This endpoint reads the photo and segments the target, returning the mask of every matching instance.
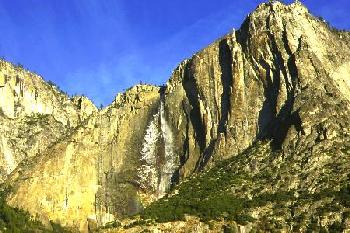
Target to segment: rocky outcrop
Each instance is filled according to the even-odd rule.
[[[171,190],[173,186],[197,172],[209,169],[219,161],[234,157],[260,141],[267,141],[272,152],[280,151],[282,158],[299,155],[304,159],[312,159],[322,142],[322,150],[327,150],[349,139],[350,81],[350,41],[348,33],[335,30],[322,21],[312,16],[304,6],[298,2],[288,5],[275,2],[262,4],[248,16],[238,31],[233,31],[180,64],[164,87],[138,85],[119,95],[110,106],[98,112],[88,99],[80,97],[71,100],[45,84],[36,76],[16,86],[16,81],[7,82],[0,78],[0,93],[6,101],[2,102],[5,122],[15,121],[21,127],[20,119],[28,119],[28,114],[36,113],[47,114],[50,129],[44,133],[34,135],[30,155],[38,154],[35,159],[25,160],[15,170],[6,182],[13,187],[8,200],[11,205],[24,208],[41,220],[49,219],[65,225],[78,227],[81,231],[88,230],[88,222],[96,222],[99,226],[127,215],[136,213]],[[3,170],[8,173],[16,167],[20,150],[28,151],[27,135],[21,139],[18,134],[2,137]],[[296,186],[317,188],[317,185],[299,180]],[[10,143],[11,139],[21,141],[22,147],[15,147],[16,143]],[[41,84],[29,85],[36,80]],[[48,138],[45,143],[40,143],[44,138]],[[38,131],[45,126],[37,126]],[[21,98],[21,86],[24,94]]]
[[[179,66],[168,83],[166,91],[166,104],[175,133],[181,136],[178,148],[185,148],[181,155],[183,160],[180,176],[186,176],[197,170],[203,169],[209,161],[229,157],[245,149],[257,140],[272,139],[275,149],[287,148],[291,144],[304,141],[311,134],[315,134],[317,126],[326,120],[333,121],[334,133],[346,125],[346,117],[336,117],[341,123],[334,122],[333,112],[346,116],[349,109],[348,96],[350,92],[349,85],[349,55],[347,51],[337,56],[344,47],[349,47],[349,43],[340,39],[342,33],[336,31],[313,17],[303,5],[296,3],[287,6],[276,2],[261,5],[246,19],[240,30],[227,35]],[[324,101],[320,107],[319,99]]]
[[[138,176],[141,165],[140,154],[144,140],[144,135],[139,133],[146,131],[148,121],[158,110],[160,88],[151,86],[136,86],[125,93],[118,95],[111,106],[93,115],[83,124],[73,130],[67,135],[45,151],[30,161],[26,161],[13,172],[11,178],[7,181],[15,191],[9,198],[9,203],[27,210],[42,221],[53,220],[65,225],[77,227],[83,231],[87,229],[87,219],[103,224],[110,221],[119,216],[139,211],[141,207],[141,202],[138,192]],[[34,194],[28,197],[27,193]]]
[[[69,131],[81,124],[91,115],[97,110],[93,103],[85,97],[75,97],[73,101],[68,97],[54,85],[46,82],[39,76],[11,63],[1,60],[0,65],[0,117],[2,123],[0,127],[0,154],[4,156],[0,156],[0,180],[3,180],[24,159],[33,157],[45,151],[51,145],[67,135]]]
[[[71,127],[78,125],[80,118],[85,120],[87,115],[96,109],[90,101],[83,98],[85,103],[90,109],[85,113],[85,117],[79,115],[77,111],[79,107],[77,99],[80,99],[75,97],[75,101],[71,101],[58,87],[51,83],[50,84],[44,81],[39,75],[29,72],[20,66],[16,66],[8,62],[1,60],[0,63],[1,70],[0,77],[0,104],[1,110],[6,117],[13,119],[31,115],[32,114],[38,114],[51,115],[58,121]]]

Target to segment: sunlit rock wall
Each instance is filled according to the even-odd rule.
[[[0,128],[1,139],[0,154],[0,182],[24,159],[36,156],[45,150],[48,146],[65,137],[73,129],[84,121],[97,110],[93,103],[85,97],[75,97],[73,101],[65,94],[60,91],[56,86],[48,84],[39,76],[24,69],[23,67],[17,66],[0,59],[0,119],[1,123]]]

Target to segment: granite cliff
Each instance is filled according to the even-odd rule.
[[[144,230],[219,232],[232,229],[245,231],[258,230],[305,231],[312,227],[318,230],[336,228],[349,229],[348,199],[350,139],[350,33],[332,28],[322,20],[311,15],[299,1],[289,5],[275,2],[261,4],[246,19],[238,31],[232,31],[179,65],[165,86],[138,85],[117,96],[111,105],[99,111],[86,97],[70,98],[46,83],[38,76],[5,62],[1,63],[0,87],[1,109],[1,177],[8,190],[7,201],[9,205],[27,210],[34,217],[45,223],[53,221],[72,228],[84,231],[137,214],[141,215],[123,223],[121,228],[113,230],[136,232]]]
[[[90,100],[85,97],[75,97],[70,99],[54,85],[46,82],[39,76],[26,70],[22,67],[13,65],[11,63],[1,60],[0,65],[0,117],[2,123],[0,127],[0,150],[2,155],[0,159],[0,180],[13,171],[23,159],[35,156],[46,150],[49,146],[57,141],[88,118],[91,114],[97,110]]]

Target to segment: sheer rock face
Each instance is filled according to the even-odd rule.
[[[73,101],[70,99],[55,86],[47,83],[39,76],[24,69],[4,61],[0,61],[0,65],[1,69],[0,74],[0,106],[4,115],[8,118],[15,119],[34,114],[46,114],[51,115],[58,121],[69,126],[75,126],[80,123],[81,120],[85,120],[87,116],[97,109],[87,98],[81,97],[76,97],[75,100],[82,99],[84,103],[83,108],[89,108],[89,110],[81,115],[79,111],[81,110],[81,106],[77,106],[79,101]]]
[[[24,159],[35,156],[46,150],[46,148],[59,140],[84,121],[94,112],[98,111],[93,103],[85,97],[75,97],[73,101],[70,99],[55,86],[47,83],[39,76],[20,67],[1,60],[0,63],[0,117],[1,121],[0,130],[0,154],[4,156],[0,156],[0,180],[2,180]]]
[[[118,96],[108,108],[98,112],[85,99],[76,99],[70,102],[63,96],[60,100],[51,89],[42,89],[41,93],[50,93],[43,103],[52,103],[44,108],[32,107],[28,111],[23,99],[24,110],[13,110],[10,92],[6,86],[0,87],[0,93],[8,102],[1,102],[5,114],[4,121],[16,120],[16,126],[23,128],[16,115],[31,112],[48,113],[51,120],[49,134],[44,136],[36,136],[34,145],[40,145],[35,158],[18,166],[6,183],[14,187],[8,199],[10,204],[24,208],[42,220],[46,218],[85,230],[88,218],[102,224],[124,215],[137,212],[151,202],[162,196],[176,183],[196,172],[211,167],[216,161],[234,156],[259,140],[270,140],[272,150],[282,150],[286,155],[297,154],[302,151],[312,151],[316,144],[322,140],[324,147],[332,147],[333,143],[345,141],[350,137],[349,115],[350,99],[350,37],[348,33],[334,30],[324,23],[310,15],[305,7],[298,2],[287,6],[277,2],[261,5],[245,20],[240,30],[232,32],[179,65],[165,87],[160,88],[146,85],[139,85]],[[17,139],[17,135],[1,137],[4,165],[4,170],[9,172],[16,167],[17,162],[13,163],[11,157],[18,156],[21,152],[8,146],[11,137]],[[49,148],[41,144],[42,138],[49,138],[53,142]],[[24,151],[30,148],[25,139],[21,139]],[[64,100],[69,102],[68,107],[61,107]],[[80,119],[87,119],[75,128]]]
[[[319,21],[309,14],[306,8],[298,2],[287,6],[277,2],[272,4],[262,4],[246,20],[239,31],[227,35],[179,66],[168,83],[165,98],[170,121],[179,137],[178,148],[184,148],[182,154],[182,166],[180,170],[180,177],[189,175],[194,171],[203,168],[211,160],[226,158],[244,150],[256,140],[271,139],[273,148],[290,151],[298,147],[309,147],[308,143],[321,136],[318,128],[327,128],[328,135],[336,138],[337,132],[345,136],[349,131],[348,119],[350,86],[349,40],[341,40],[347,34],[332,30],[324,23]]]
[[[157,113],[160,102],[159,88],[151,86],[136,86],[125,93],[118,95],[112,105],[102,111],[95,113],[83,124],[70,132],[72,133],[30,161],[26,161],[13,172],[7,182],[15,191],[10,195],[8,200],[10,204],[26,209],[35,216],[43,221],[53,220],[65,225],[77,227],[84,232],[87,228],[87,220],[96,221],[102,224],[109,222],[122,215],[134,213],[140,210],[141,206],[140,184],[139,172],[141,165],[140,153],[144,142],[144,134],[153,115]]]

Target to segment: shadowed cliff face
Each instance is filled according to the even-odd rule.
[[[78,227],[83,231],[87,229],[87,218],[102,225],[117,218],[141,211],[145,206],[169,192],[174,184],[197,172],[211,168],[218,161],[233,157],[259,141],[268,141],[271,151],[281,151],[287,156],[304,151],[312,151],[319,141],[330,140],[342,141],[349,137],[350,78],[349,33],[338,32],[310,15],[305,7],[298,2],[287,6],[277,2],[261,5],[249,15],[238,31],[231,32],[179,65],[165,87],[160,88],[146,85],[139,85],[116,97],[112,105],[101,111],[85,114],[87,120],[81,123],[75,128],[68,127],[58,120],[57,126],[52,126],[52,132],[66,132],[64,137],[57,137],[51,146],[41,151],[30,161],[25,160],[12,174],[6,183],[14,188],[8,200],[11,205],[26,209],[43,221],[49,219],[66,225]],[[4,153],[7,169],[11,170],[16,167],[8,153]],[[2,151],[6,151],[9,137],[4,137]],[[75,105],[82,105],[78,99]],[[47,113],[56,119],[54,113]],[[325,147],[332,145],[325,143]]]
[[[263,4],[245,20],[240,30],[222,38],[187,61],[176,70],[168,85],[169,106],[173,106],[177,98],[178,104],[187,104],[184,113],[179,113],[177,109],[168,117],[176,119],[180,115],[185,119],[190,119],[177,126],[179,132],[189,132],[184,129],[194,129],[184,137],[183,142],[193,141],[194,145],[187,145],[185,154],[193,155],[182,165],[184,177],[197,169],[203,169],[209,161],[229,157],[246,148],[257,140],[272,140],[271,146],[275,150],[287,150],[287,144],[296,143],[296,136],[303,146],[306,146],[305,140],[312,135],[317,138],[316,125],[322,124],[324,118],[330,118],[333,111],[339,111],[338,107],[333,105],[334,101],[343,106],[343,113],[348,111],[349,84],[348,73],[342,78],[334,78],[340,67],[349,65],[348,50],[335,58],[331,54],[337,54],[344,46],[348,48],[348,42],[340,39],[341,33],[333,30],[310,15],[305,7],[298,3],[287,6],[280,3],[273,4]],[[315,114],[323,115],[323,119],[308,114],[313,109],[317,109]],[[319,104],[321,99],[333,109],[325,109]],[[337,100],[326,93],[331,90],[339,96]],[[335,124],[336,129],[340,129],[340,125]]]

